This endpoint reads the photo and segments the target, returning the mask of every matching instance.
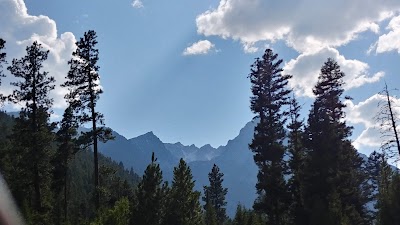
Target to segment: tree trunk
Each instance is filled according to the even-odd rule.
[[[400,156],[400,144],[398,135],[397,130],[396,120],[395,120],[391,104],[389,92],[387,86],[386,82],[385,84],[385,91],[387,99],[388,107],[390,115],[391,123],[394,133],[397,146],[397,149]]]

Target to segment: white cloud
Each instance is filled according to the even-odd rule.
[[[381,53],[396,50],[400,55],[400,14],[399,16],[392,18],[388,25],[386,29],[390,31],[389,32],[380,36],[378,40],[372,47],[372,48],[376,48],[376,53]]]
[[[132,4],[131,2],[132,7],[137,8],[143,8],[144,6],[142,1],[140,0],[133,0]]]
[[[71,58],[71,54],[74,50],[76,40],[74,35],[70,32],[66,32],[58,36],[57,29],[55,21],[44,15],[34,16],[28,14],[26,6],[23,0],[0,0],[0,37],[6,40],[6,47],[7,59],[10,63],[12,58],[20,58],[26,54],[25,48],[35,40],[42,44],[44,48],[50,50],[50,53],[47,60],[44,64],[44,70],[49,72],[49,76],[54,76],[56,80],[56,89],[50,93],[50,97],[54,98],[54,108],[63,108],[66,104],[63,97],[67,90],[58,87],[65,79],[68,69],[67,61]],[[14,76],[7,74],[7,78],[3,79],[1,90],[7,94],[11,93],[14,87],[9,85],[10,81],[15,81]]]
[[[351,124],[361,124],[364,128],[360,135],[356,138],[353,143],[356,148],[360,149],[363,147],[372,147],[378,149],[385,140],[381,133],[379,120],[377,122],[376,116],[381,112],[380,109],[379,104],[383,104],[386,100],[385,96],[379,94],[375,94],[364,101],[354,104],[352,101],[348,100],[345,102],[347,106],[346,111],[346,115],[347,121]],[[391,97],[391,99],[394,104],[393,111],[394,109],[395,114],[400,115],[400,108],[396,106],[400,106],[400,98]]]
[[[188,47],[184,50],[183,55],[193,55],[206,54],[210,52],[214,47],[215,49],[215,45],[210,42],[211,41],[205,40],[201,40],[197,42]]]
[[[254,43],[243,43],[243,48],[245,53],[254,53],[258,51],[258,48],[254,46]]]
[[[297,58],[289,61],[284,67],[284,72],[293,75],[293,77],[290,82],[290,86],[295,90],[296,95],[301,96],[314,97],[312,90],[317,82],[321,67],[326,60],[330,57],[337,61],[340,66],[342,71],[347,75],[344,78],[345,84],[344,88],[347,90],[361,86],[367,83],[373,83],[379,81],[384,76],[384,72],[379,72],[371,76],[368,73],[369,65],[360,61],[347,59],[339,53],[339,51],[333,48],[327,47],[314,52],[308,52],[300,54]]]
[[[255,0],[221,0],[217,8],[209,10],[199,15],[196,19],[198,33],[208,36],[215,35],[240,41],[246,44],[252,44],[261,41],[269,41],[284,40],[292,47],[298,51],[302,52],[328,46],[335,47],[343,45],[356,38],[359,33],[369,30],[375,33],[379,31],[379,22],[393,15],[394,12],[400,10],[400,1],[396,0],[385,0],[381,1],[371,0],[356,0],[350,1],[346,0],[328,1],[309,0],[293,1]]]

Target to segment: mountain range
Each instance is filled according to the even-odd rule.
[[[205,145],[199,148],[194,145],[187,146],[180,143],[163,143],[152,131],[134,138],[128,139],[114,131],[115,140],[100,144],[99,149],[100,152],[116,161],[121,161],[128,168],[132,167],[135,172],[142,176],[145,169],[151,160],[152,151],[154,152],[158,162],[163,172],[163,176],[164,180],[171,182],[173,177],[173,168],[178,165],[180,158],[184,159],[190,167],[196,184],[195,188],[203,194],[203,186],[209,185],[208,174],[215,163],[219,167],[221,172],[224,173],[224,179],[223,186],[228,188],[228,193],[226,197],[227,203],[227,212],[229,216],[233,215],[236,209],[237,204],[239,203],[247,207],[251,207],[256,197],[255,185],[257,180],[257,168],[253,160],[253,155],[248,146],[252,139],[254,130],[255,122],[248,122],[240,131],[238,135],[224,146],[214,148],[210,145]]]

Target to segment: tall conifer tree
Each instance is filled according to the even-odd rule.
[[[5,47],[5,43],[7,42],[0,38],[0,87],[1,85],[1,78],[5,77],[4,73],[3,72],[3,64],[6,64],[6,53],[2,51]],[[3,95],[3,94],[0,93],[0,105],[4,102],[5,98]]]
[[[204,221],[205,225],[216,225],[220,224],[217,221],[217,215],[214,207],[210,201],[208,196],[208,192],[206,190],[205,198],[205,202],[206,202],[204,207],[205,207],[204,217]]]
[[[165,225],[172,225],[176,224],[185,225],[198,225],[202,224],[202,214],[200,202],[200,192],[194,190],[195,182],[191,173],[191,171],[184,160],[180,159],[179,165],[174,168],[174,175],[170,192],[169,192],[165,218]]]
[[[224,174],[220,172],[220,170],[218,166],[214,164],[212,169],[208,176],[210,184],[209,186],[204,186],[204,195],[202,199],[206,204],[205,203],[204,208],[206,211],[208,206],[207,204],[209,204],[213,207],[215,212],[217,216],[218,224],[223,224],[227,218],[226,213],[226,207],[227,201],[226,203],[225,197],[228,191],[228,189],[227,188],[223,188],[222,184],[223,180],[223,176]]]
[[[303,120],[300,119],[300,110],[301,108],[297,101],[295,97],[293,96],[290,101],[290,105],[289,116],[290,120],[287,128],[289,132],[288,139],[288,150],[290,157],[288,164],[291,176],[288,182],[290,194],[291,194],[290,217],[292,221],[292,224],[300,225],[305,223],[304,201],[302,195],[303,185],[302,178],[304,171],[303,171],[306,154],[303,144],[302,139],[304,134],[303,125]]]
[[[61,201],[60,195],[62,190],[63,196],[62,200],[63,202],[62,207],[64,215],[64,221],[67,222],[68,208],[68,192],[67,188],[68,174],[68,170],[69,162],[74,154],[78,151],[77,134],[78,125],[75,119],[73,114],[73,110],[71,107],[67,107],[64,112],[62,122],[61,120],[60,128],[57,132],[58,149],[55,155],[53,162],[54,166],[54,170],[53,187],[55,190],[56,201]],[[60,221],[60,218],[57,220]],[[60,205],[60,203],[57,204]],[[60,217],[60,215],[57,216]]]
[[[12,182],[18,187],[14,190],[21,191],[18,195],[21,194],[27,196],[18,196],[19,200],[32,210],[32,221],[37,224],[50,224],[51,196],[50,188],[51,184],[51,166],[50,161],[53,154],[52,143],[54,139],[52,132],[54,128],[54,124],[50,124],[49,120],[53,101],[49,96],[50,91],[54,89],[54,77],[49,76],[48,72],[42,71],[43,66],[43,62],[47,59],[49,51],[44,51],[42,45],[35,41],[32,45],[25,48],[28,54],[20,59],[13,59],[12,65],[7,68],[15,77],[22,80],[11,83],[16,88],[11,97],[14,102],[25,103],[25,107],[21,109],[20,116],[16,120],[16,124],[13,130],[12,142],[14,147],[14,164],[15,179],[22,179]]]
[[[96,105],[101,93],[103,92],[99,84],[100,77],[99,74],[99,67],[97,63],[99,59],[99,52],[96,47],[97,43],[97,36],[95,31],[91,30],[84,33],[84,37],[79,40],[76,44],[77,48],[72,54],[72,59],[67,63],[70,65],[70,69],[66,78],[68,80],[61,86],[68,87],[70,92],[65,96],[71,106],[77,114],[78,121],[82,124],[91,123],[92,128],[90,132],[83,133],[83,136],[87,137],[88,142],[93,146],[94,156],[94,172],[95,194],[95,200],[96,210],[99,206],[99,175],[98,152],[98,140],[105,141],[112,139],[111,130],[104,128],[104,116],[100,112],[96,111]]]
[[[154,157],[154,153],[153,152],[152,162],[148,165],[140,182],[135,193],[136,197],[136,203],[132,213],[131,224],[136,225],[146,225],[150,224],[154,225],[158,225],[162,224],[164,216],[163,213],[163,205],[165,198],[162,182],[162,172],[159,165]]]
[[[351,134],[351,127],[346,125],[344,109],[345,105],[342,101],[343,87],[344,83],[342,78],[346,75],[340,70],[340,66],[333,59],[329,58],[323,65],[316,85],[313,91],[316,97],[309,115],[308,124],[306,128],[306,138],[305,142],[308,153],[307,165],[304,178],[305,188],[304,192],[305,206],[308,211],[309,225],[323,224],[327,225],[334,224],[369,224],[367,213],[365,206],[366,200],[360,188],[365,181],[366,178],[361,166],[363,162],[357,151],[351,144],[349,137]]]
[[[291,91],[287,87],[288,81],[292,75],[283,75],[281,66],[282,60],[278,59],[278,55],[267,49],[261,59],[257,58],[251,69],[249,77],[252,85],[251,109],[256,115],[259,121],[255,128],[253,140],[249,146],[254,153],[254,160],[259,169],[258,176],[258,181],[256,185],[258,196],[254,204],[254,210],[267,214],[269,224],[274,225],[279,225],[286,224],[288,219],[287,216],[289,202],[286,182],[284,178],[285,167],[283,160],[285,149],[283,142],[285,135],[284,125],[286,116],[282,107],[289,104],[289,95]]]

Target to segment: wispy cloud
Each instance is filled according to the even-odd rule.
[[[132,4],[131,2],[132,7],[137,8],[143,8],[144,6],[142,1],[140,0],[133,0]]]
[[[188,56],[186,55],[191,55],[208,54],[211,50],[215,48],[215,45],[210,42],[211,41],[205,40],[201,40],[197,42],[188,47],[184,50],[183,55]]]

